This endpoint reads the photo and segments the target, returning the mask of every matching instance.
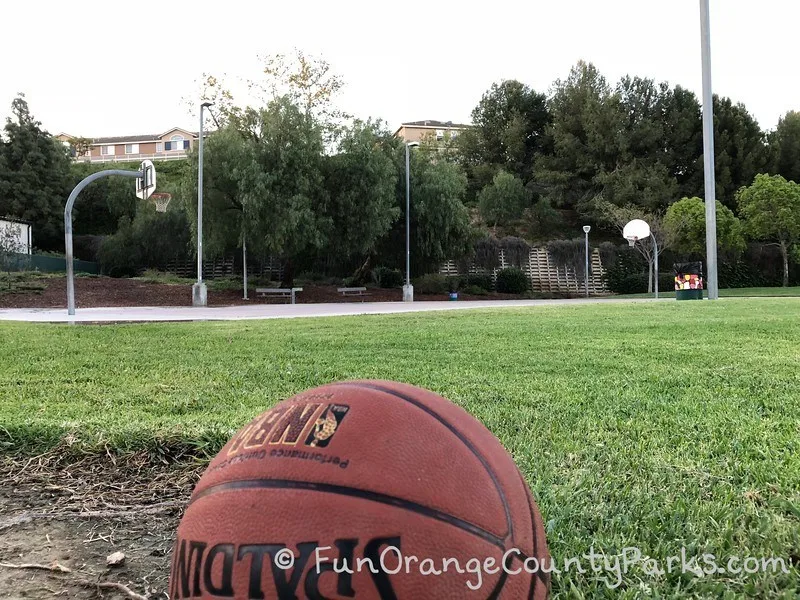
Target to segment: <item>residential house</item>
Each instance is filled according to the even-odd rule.
[[[429,142],[444,143],[456,137],[463,131],[472,126],[465,124],[455,124],[451,121],[445,122],[433,120],[402,123],[395,133],[395,137],[402,139],[406,142],[420,142],[425,141]]]
[[[199,137],[197,133],[175,127],[163,133],[154,134],[108,137],[95,138],[91,139],[86,152],[82,152],[78,156],[73,145],[73,141],[82,139],[65,133],[57,135],[57,139],[61,140],[64,144],[73,148],[73,156],[75,161],[95,162],[112,162],[149,160],[166,160],[186,158],[189,150]]]

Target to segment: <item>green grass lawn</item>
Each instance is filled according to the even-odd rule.
[[[74,448],[131,450],[144,447],[166,452],[185,445],[213,454],[233,431],[278,400],[315,385],[351,378],[381,378],[406,381],[434,390],[471,411],[501,439],[528,480],[545,519],[550,550],[558,562],[590,551],[618,554],[626,547],[637,547],[665,567],[668,556],[714,554],[721,563],[731,557],[778,557],[800,563],[800,299],[738,299],[721,302],[625,303],[319,319],[214,323],[88,326],[0,324],[0,440],[5,452],[36,453],[52,447],[68,435]],[[623,587],[610,590],[597,574],[572,572],[553,576],[553,591],[556,598],[739,598],[796,598],[800,593],[798,566],[788,574],[650,575],[639,564],[623,576]]]
[[[751,288],[742,288],[720,289],[719,294],[721,298],[748,297],[800,297],[800,287],[755,287]],[[615,296],[621,298],[646,298],[654,296],[650,293],[641,293],[639,294],[630,294]],[[667,290],[660,290],[659,296],[666,298],[675,298],[675,291],[671,289]],[[707,290],[704,290],[704,297],[707,297]]]

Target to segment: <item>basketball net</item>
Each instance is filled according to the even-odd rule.
[[[157,212],[164,213],[167,211],[167,208],[171,200],[171,194],[167,193],[154,193],[149,197],[155,205]]]
[[[638,237],[634,237],[628,238],[627,239],[630,247],[634,247],[636,242],[638,241]]]

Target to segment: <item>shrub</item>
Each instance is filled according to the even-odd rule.
[[[402,287],[404,282],[403,274],[399,270],[381,266],[379,266],[372,270],[372,276],[375,283],[378,287],[386,289]]]
[[[531,249],[530,245],[524,240],[520,238],[512,236],[504,237],[499,243],[504,252],[506,262],[514,266],[519,267],[528,262]]]
[[[762,287],[779,284],[780,282],[771,281],[753,265],[739,261],[734,263],[720,262],[718,266],[718,279],[719,289],[731,288]]]
[[[416,279],[413,283],[416,293],[433,295],[438,294],[446,294],[449,290],[448,279],[446,276],[439,274],[427,274]]]
[[[580,238],[576,238],[571,240],[555,240],[548,242],[547,249],[551,259],[556,266],[560,268],[569,269],[573,270],[577,278],[581,281],[584,277],[585,265],[585,240]]]
[[[490,293],[484,288],[479,286],[473,285],[468,285],[463,288],[463,293],[469,295],[484,296]]]
[[[492,278],[487,274],[478,274],[469,274],[465,276],[463,283],[465,287],[471,287],[480,288],[486,292],[492,291]]]
[[[521,269],[514,267],[510,267],[499,271],[497,275],[496,288],[499,293],[520,294],[528,290],[529,286],[529,281],[527,276]]]

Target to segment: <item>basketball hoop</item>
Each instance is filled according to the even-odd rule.
[[[626,224],[623,230],[623,236],[628,242],[630,247],[634,247],[637,241],[641,239],[646,239],[650,237],[651,233],[649,225],[645,221],[638,219],[634,219]]]
[[[157,212],[164,213],[167,211],[167,208],[171,200],[171,194],[167,193],[154,193],[149,197],[155,205]]]

